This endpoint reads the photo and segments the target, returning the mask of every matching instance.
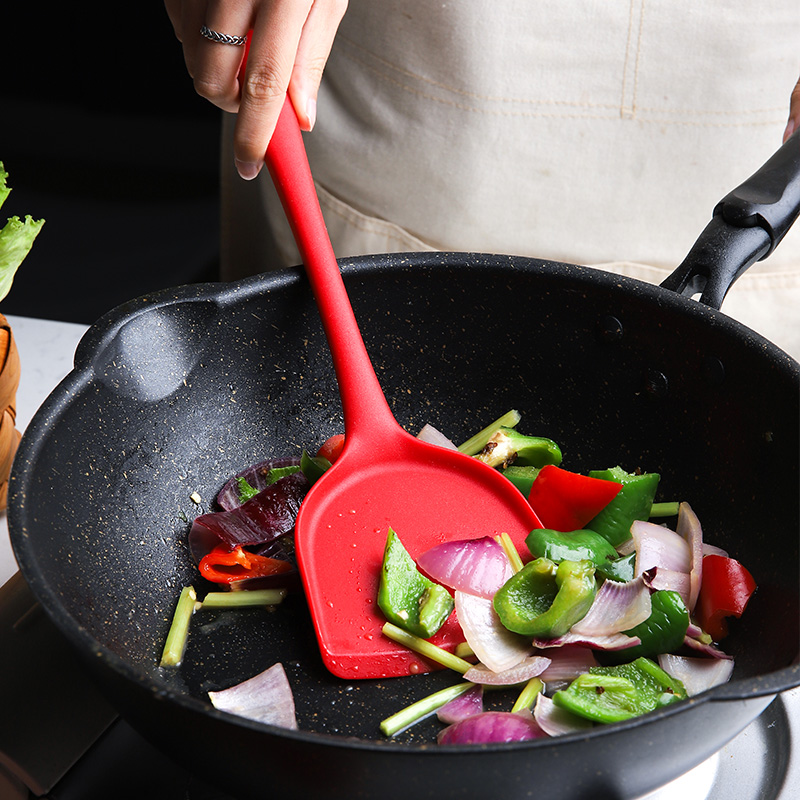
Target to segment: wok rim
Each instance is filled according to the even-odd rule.
[[[46,439],[49,420],[82,384],[92,379],[92,356],[126,324],[141,314],[177,303],[215,301],[221,308],[248,296],[306,279],[300,266],[264,274],[229,283],[202,283],[168,288],[136,298],[108,311],[89,328],[77,346],[74,368],[55,388],[34,415],[21,440],[8,485],[8,527],[12,548],[23,577],[55,626],[89,667],[101,662],[124,681],[129,681],[161,700],[169,701],[191,712],[207,714],[226,723],[268,735],[327,747],[410,754],[438,753],[442,750],[428,743],[405,743],[283,728],[242,718],[219,710],[207,702],[176,690],[137,669],[88,633],[70,613],[40,573],[25,530],[25,480],[29,472],[26,467]],[[546,272],[586,282],[588,288],[599,285],[635,293],[639,298],[675,305],[679,313],[695,314],[748,340],[800,380],[800,364],[771,342],[724,313],[659,286],[585,266],[514,255],[439,251],[368,255],[339,259],[344,278],[383,269],[446,268],[455,264],[506,269]],[[447,753],[468,754],[519,751],[599,738],[646,726],[708,702],[739,701],[771,697],[800,685],[800,656],[791,665],[768,673],[734,680],[690,698],[631,719],[577,733],[522,742],[447,746]]]

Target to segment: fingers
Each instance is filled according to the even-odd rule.
[[[316,98],[322,73],[339,25],[347,7],[347,0],[274,0],[261,5],[254,23],[252,40],[244,79],[242,83],[239,109],[234,135],[234,158],[240,175],[246,179],[254,178],[263,166],[265,153],[288,91],[301,126],[308,131],[313,127],[316,114]]]
[[[213,0],[207,3],[199,2],[184,3],[183,24],[185,32],[184,47],[188,70],[194,82],[195,91],[218,107],[229,112],[236,112],[239,107],[240,88],[237,75],[244,55],[244,47],[209,40],[201,34],[201,28],[206,27],[220,34],[232,36],[245,36],[251,26],[253,10],[250,2],[233,0]]]
[[[288,91],[302,129],[308,131],[313,128],[316,117],[316,100],[324,68],[330,53],[338,27],[347,8],[347,0],[327,0],[323,2],[315,2],[310,11],[304,27],[297,53]]]
[[[784,143],[796,130],[800,129],[800,79],[791,93],[790,102],[790,108],[789,117],[783,137]]]
[[[316,100],[320,82],[339,24],[347,8],[347,0],[165,0],[166,9],[178,39],[182,42],[187,69],[199,94],[220,108],[238,115],[234,135],[234,158],[240,175],[248,180],[256,177],[263,165],[264,156],[288,91],[302,129],[311,130],[316,118]],[[199,33],[203,25],[221,34],[241,36],[252,30],[246,69],[240,74],[244,48],[207,40]]]
[[[241,82],[238,115],[234,133],[234,159],[240,175],[246,179],[253,179],[262,168],[264,155],[285,98],[304,25],[312,4],[311,0],[273,0],[273,2],[261,4],[253,24],[253,30],[245,72]]]

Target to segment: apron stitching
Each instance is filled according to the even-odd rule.
[[[387,239],[407,246],[415,242],[427,247],[435,248],[421,238],[386,220],[375,218],[354,209],[318,184],[315,184],[327,197],[321,197],[320,202],[329,212],[335,215],[351,227],[363,232],[381,235]]]
[[[643,24],[645,0],[630,0],[628,32],[622,78],[622,95],[619,110],[619,116],[623,119],[636,119],[636,98],[637,94],[643,29]],[[634,45],[634,29],[636,29],[636,36]]]
[[[478,100],[525,105],[546,105],[565,106],[577,108],[598,108],[612,110],[618,110],[617,104],[583,103],[552,99],[517,98],[499,95],[490,95],[472,92],[457,88],[406,69],[390,62],[362,47],[341,35],[339,40],[345,40],[350,49],[359,51],[364,56],[358,57],[352,53],[340,52],[342,56],[362,66],[391,83],[410,92],[426,98],[454,105],[458,105],[455,101],[446,101],[424,93],[410,85],[390,76],[390,71],[429,85],[455,95]],[[382,65],[386,69],[382,71],[373,64],[366,61],[365,57]],[[472,106],[459,106],[471,110],[478,110]]]
[[[631,0],[629,29],[622,80],[622,96],[621,105],[585,102],[581,103],[555,99],[540,99],[520,98],[471,92],[456,88],[393,64],[347,38],[340,35],[337,41],[344,41],[350,49],[364,55],[360,57],[351,52],[338,51],[343,57],[362,66],[380,78],[416,96],[467,111],[502,116],[536,117],[570,119],[610,119],[610,116],[578,114],[547,114],[542,112],[490,110],[440,97],[424,92],[410,84],[393,77],[388,73],[393,72],[458,96],[486,101],[520,105],[613,111],[627,119],[640,119],[637,112],[646,112],[665,115],[672,114],[703,116],[723,116],[754,115],[770,113],[784,113],[784,106],[733,111],[698,109],[661,109],[649,106],[639,106],[635,100],[638,95],[645,0],[639,0],[640,15],[635,50],[632,97],[629,105],[625,105],[628,81],[629,64],[635,23],[634,6],[638,0]],[[669,122],[669,118],[659,117],[655,122]],[[756,123],[761,125],[774,124],[773,120]],[[371,62],[377,62],[386,69],[381,70]],[[689,125],[714,124],[696,122]]]
[[[427,93],[400,81],[377,69],[372,65],[350,53],[341,53],[345,57],[377,75],[382,79],[409,93],[427,100],[464,111],[499,117],[505,117],[559,119],[592,119],[612,121],[622,116],[633,120],[632,108],[628,114],[617,105],[581,105],[564,102],[552,101],[551,105],[562,105],[577,109],[575,114],[553,112],[501,109],[487,109]],[[647,118],[640,115],[635,119],[642,123],[662,124],[666,123],[696,127],[732,127],[776,124],[775,120],[767,120],[747,123],[739,122],[722,123],[715,121],[695,121],[665,117],[655,117]],[[606,115],[595,113],[577,113],[581,107],[590,110],[607,109],[610,113]],[[514,101],[533,104],[539,101]],[[492,99],[476,95],[472,95],[479,99]]]
[[[633,116],[636,117],[636,102],[638,95],[640,68],[642,51],[644,23],[646,0],[641,0],[640,15],[635,65],[633,99],[631,112]]]

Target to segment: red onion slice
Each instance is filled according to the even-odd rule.
[[[694,610],[699,593],[702,579],[703,539],[702,529],[699,520],[687,502],[682,502],[679,507],[678,517],[676,529],[678,534],[688,543],[690,551],[690,576],[688,596],[684,600],[690,613]]]
[[[646,585],[653,590],[669,590],[677,592],[681,597],[684,603],[688,607],[691,585],[691,578],[689,574],[661,568],[653,568],[644,572],[641,577],[644,578]]]
[[[578,634],[571,631],[563,636],[553,639],[545,639],[535,638],[532,645],[538,649],[558,648],[567,645],[577,645],[596,650],[603,650],[614,651],[623,650],[641,644],[639,637],[634,637],[621,633],[606,635],[596,635]]]
[[[449,449],[458,450],[457,446],[447,437],[437,429],[429,424],[425,424],[417,435],[417,438],[428,443],[433,444]]]
[[[451,725],[440,732],[437,738],[438,743],[444,745],[457,744],[481,744],[497,742],[508,742],[525,741],[544,737],[546,734],[528,711],[515,712],[485,711]]]
[[[613,635],[632,628],[649,618],[651,610],[650,592],[642,576],[626,583],[606,580],[599,590],[592,605],[584,618],[572,626],[571,633],[581,635],[600,636]]]
[[[475,665],[464,673],[464,679],[479,684],[501,686],[513,685],[527,681],[542,674],[551,663],[551,658],[533,655],[525,658],[515,666],[501,672],[494,672],[481,663]]]
[[[662,669],[682,682],[689,696],[694,696],[713,687],[726,683],[730,680],[734,666],[734,659],[721,659],[686,657],[669,654],[658,655],[658,662]]]
[[[682,572],[689,574],[691,563],[689,546],[686,541],[676,533],[661,525],[645,521],[637,520],[632,524],[631,532],[636,554],[635,574],[640,575],[647,570],[656,567]]]
[[[503,626],[493,607],[492,600],[456,590],[454,597],[456,614],[467,642],[480,662],[494,672],[502,672],[515,666],[532,653],[532,648],[528,639],[510,631]]]
[[[481,685],[477,685],[472,687],[454,699],[449,701],[437,711],[437,717],[442,723],[450,724],[461,721],[476,714],[483,712],[483,689]]]
[[[561,647],[548,649],[547,653],[550,663],[539,677],[546,683],[561,681],[570,681],[579,675],[589,671],[593,667],[600,666],[591,648],[573,645],[566,645]]]
[[[733,657],[727,654],[716,645],[712,643],[706,643],[689,635],[684,638],[684,646],[691,650],[709,658],[727,660],[731,660]]]
[[[489,536],[475,539],[450,541],[437,545],[423,553],[417,560],[417,566],[435,581],[451,588],[484,598],[491,599],[499,588],[510,578],[513,573],[510,563],[501,545]]]
[[[296,721],[294,700],[291,688],[282,664],[276,663],[272,667],[245,681],[224,690],[207,692],[211,701],[217,709],[263,723],[296,730],[298,726]]]
[[[266,460],[250,466],[230,478],[217,495],[216,501],[222,510],[230,510],[242,505],[239,489],[238,479],[243,478],[257,491],[261,491],[276,481],[270,479],[270,471],[281,468],[299,466],[301,460],[297,457],[283,457]]]
[[[292,530],[302,500],[310,485],[302,472],[297,472],[279,480],[242,505],[228,511],[212,512],[200,515],[193,521],[188,538],[191,554],[197,562],[219,544],[223,544],[232,549],[237,545],[248,546],[264,544],[288,533]]]
[[[593,723],[587,719],[555,705],[552,700],[541,692],[537,697],[533,712],[534,719],[548,736],[558,736],[578,732],[583,732],[593,727]]]

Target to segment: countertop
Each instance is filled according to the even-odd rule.
[[[7,315],[19,352],[21,364],[21,375],[16,404],[17,409],[16,428],[23,432],[37,410],[49,394],[72,369],[74,353],[78,343],[88,328],[86,325]],[[9,540],[6,517],[4,513],[0,518],[0,587],[18,571]]]

